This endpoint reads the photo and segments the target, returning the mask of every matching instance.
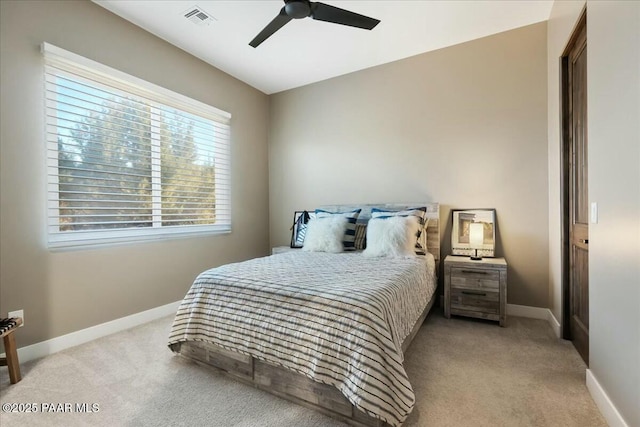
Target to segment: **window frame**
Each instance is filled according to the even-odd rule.
[[[47,245],[50,250],[74,249],[126,243],[132,243],[217,234],[231,233],[231,143],[230,128],[231,114],[209,105],[68,51],[45,42],[40,46],[44,59],[44,80],[43,84],[44,98],[46,171],[46,197]],[[157,104],[155,108],[167,107],[213,121],[216,127],[227,130],[225,139],[216,135],[215,150],[221,153],[220,167],[220,175],[216,170],[215,187],[216,206],[220,197],[220,208],[216,207],[216,224],[198,225],[155,226],[156,219],[154,214],[151,227],[137,227],[83,231],[60,231],[60,227],[54,219],[59,215],[58,196],[54,198],[52,194],[59,194],[58,181],[58,157],[57,124],[53,133],[47,115],[52,109],[47,103],[47,93],[51,84],[47,82],[47,75],[56,73],[67,74],[94,82],[97,86],[106,86]],[[153,158],[155,149],[152,144],[150,153]],[[55,152],[55,156],[48,154]]]

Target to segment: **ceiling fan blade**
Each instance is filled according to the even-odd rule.
[[[281,28],[292,19],[291,17],[286,14],[284,6],[278,15],[248,44],[255,48],[263,42]]]
[[[380,22],[380,20],[369,17],[323,3],[317,2],[315,3],[311,3],[311,17],[316,20],[324,21],[339,24],[366,29],[371,30]]]

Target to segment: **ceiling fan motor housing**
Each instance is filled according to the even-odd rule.
[[[300,19],[308,17],[311,13],[311,9],[310,2],[306,0],[285,0],[285,11],[288,16],[295,19]]]

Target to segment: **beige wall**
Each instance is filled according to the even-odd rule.
[[[589,226],[590,369],[617,407],[629,426],[640,426],[640,1],[587,1],[587,14],[589,174],[589,201],[599,203],[599,222]]]
[[[589,226],[589,302],[590,354],[589,369],[629,426],[640,425],[640,407],[637,400],[640,395],[640,67],[640,2],[587,1],[587,44],[589,167],[589,201],[598,203],[599,213],[598,223]],[[585,6],[585,1],[555,1],[548,24],[548,80],[549,180],[550,306],[556,318],[561,319],[562,305],[560,234],[560,77],[559,59]]]
[[[548,235],[546,114],[546,23],[541,23],[354,73],[271,96],[269,147],[270,179],[271,245],[288,243],[290,221],[294,210],[336,203],[437,201],[441,206],[443,255],[450,252],[450,208],[496,208],[498,225],[498,255],[506,257],[509,263],[508,303],[546,307],[548,298]]]
[[[17,336],[19,347],[48,339],[179,300],[183,297],[195,276],[205,268],[268,253],[268,230],[265,225],[268,207],[267,156],[268,97],[258,91],[174,47],[88,1],[1,1],[1,96],[0,266],[0,313],[24,308],[26,325]],[[233,233],[225,235],[116,246],[110,248],[51,253],[45,247],[45,192],[43,103],[43,66],[39,47],[45,41],[232,113],[232,171]]]

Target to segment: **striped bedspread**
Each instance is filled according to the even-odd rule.
[[[358,253],[329,254],[293,251],[285,253],[227,265],[205,271],[198,276],[179,307],[169,337],[169,345],[185,341],[204,341],[296,371],[314,380],[337,387],[353,405],[370,415],[394,425],[401,425],[414,407],[415,397],[403,366],[402,342],[407,337],[436,288],[433,257],[381,258],[367,258]]]

